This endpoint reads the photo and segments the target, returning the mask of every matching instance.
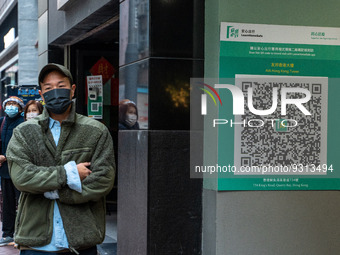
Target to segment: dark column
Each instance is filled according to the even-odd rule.
[[[202,179],[190,179],[189,167],[190,163],[190,77],[203,77],[204,1],[188,0],[190,1],[126,0],[120,2],[120,99],[128,98],[140,105],[142,100],[148,99],[143,105],[148,107],[145,129],[137,131],[119,131],[118,172],[118,254],[201,254],[202,202]]]

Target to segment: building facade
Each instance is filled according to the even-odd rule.
[[[114,141],[118,175],[116,186],[108,198],[108,206],[117,205],[118,215],[118,254],[200,254],[201,244],[202,208],[201,204],[202,180],[191,180],[187,169],[189,165],[189,113],[189,97],[190,77],[203,76],[203,43],[204,5],[200,1],[108,0],[101,1],[85,0],[38,0],[38,57],[39,69],[47,63],[52,62],[66,65],[72,72],[77,86],[76,95],[76,106],[79,113],[88,115],[91,108],[88,95],[95,92],[89,90],[88,77],[102,75],[103,81],[102,115],[99,119],[109,128]],[[123,99],[129,99],[136,103],[139,113],[140,130],[122,131],[118,130],[118,102]]]
[[[17,1],[0,1],[0,38],[1,36],[0,45],[0,69],[1,85],[0,89],[1,93],[1,102],[7,95],[11,94],[18,85],[18,5]]]
[[[339,4],[331,0],[324,1],[312,0],[307,3],[290,0],[279,6],[273,5],[272,1],[226,0],[187,1],[167,0],[30,0],[0,1],[0,34],[7,39],[0,46],[1,96],[8,95],[9,91],[19,86],[38,85],[34,79],[41,67],[50,62],[64,64],[72,71],[77,88],[76,95],[76,106],[79,113],[89,115],[90,104],[88,79],[92,76],[102,75],[102,110],[100,120],[109,128],[114,141],[118,175],[115,187],[108,199],[108,206],[118,210],[118,254],[331,254],[339,254],[340,247],[336,239],[339,235],[338,227],[339,199],[336,191],[241,191],[218,191],[212,187],[204,186],[201,179],[191,179],[189,171],[190,161],[190,77],[218,77],[219,63],[219,30],[221,22],[332,27],[339,27]],[[139,111],[140,130],[123,131],[118,129],[118,102],[124,98],[135,102]],[[36,12],[22,13],[30,4]],[[24,29],[21,35],[20,26],[32,26]],[[31,66],[26,65],[31,57]],[[34,26],[39,29],[35,33]],[[31,31],[29,36],[25,31]]]
[[[33,0],[24,1],[20,0],[5,0],[0,2],[0,36],[2,39],[0,43],[0,66],[1,88],[0,86],[1,96],[0,101],[2,102],[7,96],[17,95],[21,96],[25,102],[31,99],[39,98],[37,86],[38,64],[38,60],[37,49],[38,45],[37,6],[37,1]]]

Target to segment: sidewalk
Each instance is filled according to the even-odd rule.
[[[117,253],[117,212],[112,212],[111,215],[106,215],[106,237],[103,243],[102,244],[97,246],[98,252],[99,255],[116,255]]]
[[[19,255],[19,253],[20,253],[18,249],[14,248],[14,242],[13,245],[9,245],[0,247],[0,255]],[[1,234],[0,239],[2,236],[2,223],[0,220],[0,232]]]
[[[8,246],[4,246],[0,247],[0,255],[19,255],[19,250],[13,247],[15,246],[11,245],[6,245]]]
[[[6,246],[0,247],[0,255],[19,255],[19,250],[15,248],[14,247],[13,245],[10,245]]]
[[[102,244],[97,246],[99,255],[116,255],[117,253],[117,213],[115,212],[116,213],[111,213],[111,215],[107,215],[106,222],[106,237],[103,243]],[[0,247],[0,255],[19,255],[19,250],[15,248],[14,249],[14,245],[10,245],[6,246]],[[1,235],[0,238],[2,235],[2,223],[0,220],[0,231]]]

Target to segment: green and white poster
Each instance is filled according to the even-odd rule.
[[[103,88],[102,75],[96,75],[94,76],[87,76],[88,97],[88,116],[95,119],[102,119],[103,117]]]
[[[217,153],[215,161],[210,159],[210,165],[199,168],[205,175],[217,177],[217,190],[340,190],[340,138],[339,133],[340,85],[340,29],[336,28],[227,23],[221,23],[220,32],[220,44],[219,75],[218,79],[204,80],[206,94],[204,103],[217,97],[217,113],[214,118],[210,117],[205,124],[205,134],[215,132],[217,136]],[[207,116],[214,110],[209,103],[204,112]],[[209,155],[207,147],[205,145],[205,155]]]

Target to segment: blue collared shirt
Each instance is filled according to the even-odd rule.
[[[53,230],[51,242],[47,245],[40,247],[31,247],[38,250],[49,251],[56,251],[64,249],[69,247],[67,237],[63,226],[63,222],[60,213],[56,199],[59,199],[58,191],[56,189],[55,191],[45,192],[44,195],[47,198],[55,200],[54,204],[53,225]],[[70,188],[80,193],[82,192],[81,182],[75,161],[71,161],[64,165],[67,177],[67,183]],[[55,119],[50,118],[49,123],[49,127],[53,136],[56,145],[57,147],[61,132],[61,126],[59,122],[54,120]]]

